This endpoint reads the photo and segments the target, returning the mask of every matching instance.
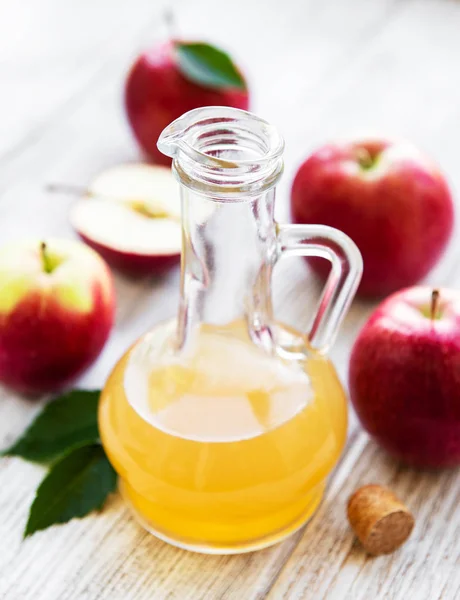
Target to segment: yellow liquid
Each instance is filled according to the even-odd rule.
[[[118,363],[106,385],[100,402],[99,423],[103,445],[114,467],[120,475],[122,490],[143,525],[161,538],[185,548],[218,553],[250,551],[274,543],[300,527],[312,514],[321,500],[326,477],[336,463],[345,442],[347,425],[346,398],[330,361],[315,353],[305,362],[285,362],[267,355],[249,340],[242,321],[217,329],[203,325],[188,348],[177,358],[166,349],[174,324],[163,324],[139,341]]]

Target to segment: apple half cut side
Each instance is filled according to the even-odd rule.
[[[179,186],[168,167],[139,164],[127,164],[112,168],[100,174],[90,185],[85,196],[76,202],[72,209],[70,217],[72,225],[83,241],[93,248],[113,267],[131,276],[161,275],[179,263],[181,250],[181,234]]]

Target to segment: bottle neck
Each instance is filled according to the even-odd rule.
[[[265,345],[271,344],[271,333],[272,311],[270,286],[273,257],[276,247],[276,233],[273,215],[275,192],[273,188],[242,201],[235,202],[217,201],[213,198],[196,192],[185,186],[181,186],[182,212],[182,240],[181,293],[178,326],[178,347],[183,348],[204,323],[218,329],[237,321],[245,321],[251,337]]]
[[[215,106],[196,109],[188,112],[172,123],[162,133],[157,144],[160,150],[173,158],[173,170],[181,184],[183,241],[181,284],[181,297],[178,332],[178,347],[183,348],[204,323],[218,329],[238,320],[246,320],[248,332],[254,340],[267,345],[271,342],[270,327],[272,316],[270,284],[273,255],[276,250],[276,226],[273,218],[274,188],[283,170],[283,156],[284,142],[276,129],[267,122],[250,113],[232,108]]]

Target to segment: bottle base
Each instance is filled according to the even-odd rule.
[[[119,486],[120,492],[137,522],[147,531],[159,539],[173,546],[186,550],[198,553],[205,554],[226,555],[247,553],[263,549],[283,541],[303,527],[315,513],[319,506],[323,497],[325,486],[324,482],[318,485],[311,493],[310,501],[301,515],[287,526],[257,539],[241,541],[241,543],[221,544],[206,543],[206,542],[201,543],[188,539],[181,539],[176,537],[172,537],[166,533],[154,527],[148,522],[143,517],[135,507],[131,501],[128,494],[125,492],[122,480],[120,480]]]

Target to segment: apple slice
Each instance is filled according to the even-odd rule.
[[[109,169],[98,175],[88,188],[86,196],[77,201],[71,212],[71,223],[81,238],[101,255],[112,266],[130,275],[139,276],[162,274],[180,261],[181,243],[180,203],[179,186],[168,167],[140,164],[126,164]]]

